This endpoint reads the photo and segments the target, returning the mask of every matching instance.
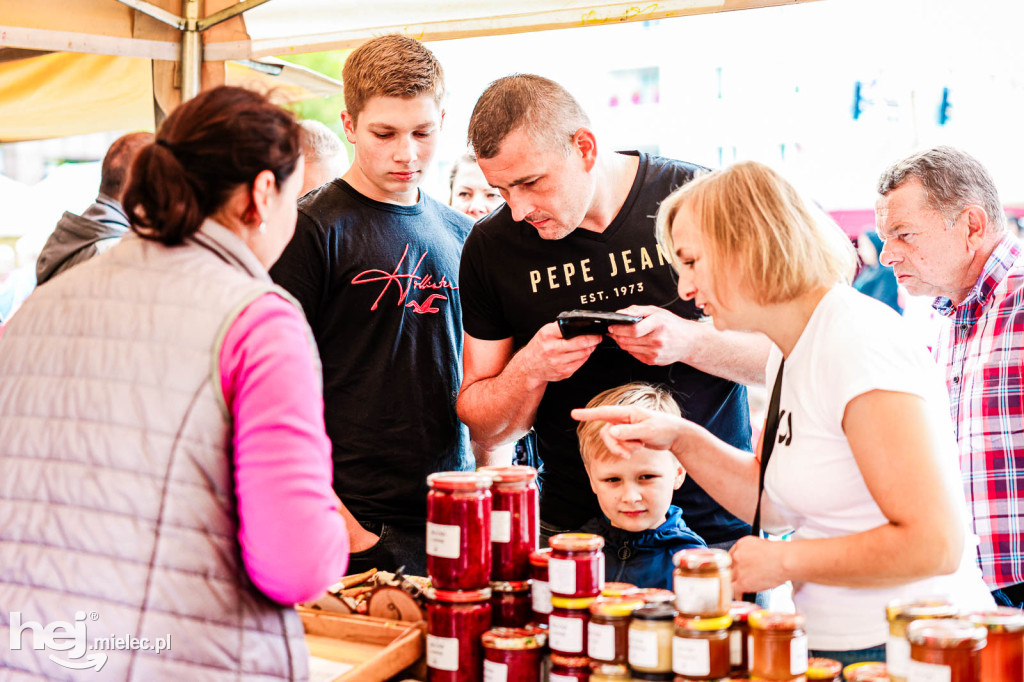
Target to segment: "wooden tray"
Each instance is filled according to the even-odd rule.
[[[353,665],[352,669],[334,678],[334,682],[384,682],[416,663],[424,654],[424,641],[425,623],[410,623],[358,615],[346,615],[297,607],[305,628],[307,644],[312,657]]]

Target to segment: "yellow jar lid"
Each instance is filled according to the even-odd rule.
[[[581,610],[589,608],[591,604],[595,601],[595,597],[577,598],[572,598],[552,596],[551,601],[553,607],[557,608]]]
[[[733,618],[729,615],[710,617],[693,617],[680,615],[675,618],[675,626],[686,630],[703,631],[727,630],[733,622]]]
[[[642,599],[630,597],[616,597],[595,600],[589,607],[591,614],[612,617],[623,617],[630,616],[637,609],[642,607],[646,604]]]

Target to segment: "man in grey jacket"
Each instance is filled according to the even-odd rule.
[[[36,266],[37,285],[41,285],[56,275],[101,253],[116,243],[129,230],[129,223],[120,203],[123,190],[126,186],[131,163],[137,151],[142,147],[153,142],[153,134],[146,132],[128,133],[114,141],[108,150],[102,162],[99,194],[95,202],[81,215],[65,212],[45,244],[38,258]]]

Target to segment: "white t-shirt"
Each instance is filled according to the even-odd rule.
[[[853,398],[875,389],[913,394],[925,398],[942,448],[942,465],[959,481],[958,455],[941,372],[895,311],[847,286],[835,286],[819,303],[785,364],[780,404],[780,421],[776,443],[767,469],[762,513],[764,530],[778,535],[792,530],[794,539],[813,539],[841,536],[869,530],[888,522],[865,484],[841,425],[846,407]],[[794,583],[794,601],[797,611],[805,615],[810,648],[835,651],[861,649],[884,644],[888,637],[885,606],[891,599],[945,596],[968,608],[989,608],[993,602],[977,568],[976,537],[968,532],[963,559],[956,573],[893,587],[865,589],[828,586],[812,583]],[[773,346],[766,371],[767,386],[773,387],[782,352]],[[965,528],[969,527],[965,502],[962,509]]]

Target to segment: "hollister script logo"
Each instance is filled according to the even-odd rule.
[[[411,245],[407,244],[399,261],[390,273],[384,270],[374,269],[363,271],[352,279],[351,284],[367,284],[384,282],[380,292],[370,309],[376,310],[382,299],[392,285],[396,287],[397,298],[396,306],[410,308],[417,314],[437,313],[441,310],[433,304],[437,301],[447,301],[449,297],[440,293],[431,293],[421,300],[409,300],[412,291],[458,290],[457,286],[446,280],[442,273],[440,280],[435,282],[430,274],[424,275],[417,274],[424,260],[429,252],[424,252],[410,274],[398,274],[409,253]]]

